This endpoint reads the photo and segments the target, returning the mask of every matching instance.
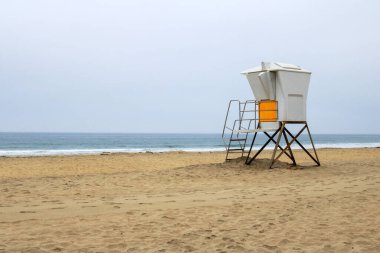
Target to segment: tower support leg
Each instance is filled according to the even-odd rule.
[[[287,145],[289,145],[289,150],[291,157],[292,162],[293,160],[293,164],[295,167],[296,163],[295,158],[293,154],[292,150],[289,143],[289,140],[288,140],[286,132],[284,130],[284,137]]]
[[[274,163],[277,159],[276,160],[274,159],[277,151],[277,149],[280,143],[281,137],[283,133],[285,125],[286,124],[281,123],[280,131],[276,142],[274,150],[272,154],[271,160],[269,168],[271,168]],[[280,155],[285,151],[283,149]]]
[[[271,168],[278,159],[284,154],[291,160],[293,165],[297,165],[296,160],[291,147],[293,143],[297,143],[308,156],[320,167],[320,163],[315,147],[307,122],[289,122],[285,121],[280,123],[280,127],[271,135],[266,132],[263,133],[269,138],[260,149],[256,152],[252,158],[250,158],[250,154],[252,153],[252,149],[257,136],[257,131],[255,134],[245,163],[248,165],[252,163],[260,153],[264,150],[267,145],[271,142],[276,143],[271,157],[269,168]],[[301,144],[298,138],[305,130],[307,130],[308,136],[310,140],[313,150],[314,156]],[[302,124],[303,126],[296,135],[293,135],[286,127],[287,124]],[[285,148],[281,147],[280,142],[283,135],[286,144]],[[279,148],[281,151],[277,156],[277,151]],[[274,139],[276,135],[278,135],[276,139]]]
[[[251,159],[249,157],[252,151],[253,146],[255,138],[257,134],[257,131],[255,134],[254,139],[252,143],[247,157],[246,162],[247,165],[251,164],[251,163],[265,148],[273,139],[273,137],[279,132],[279,128],[278,130],[276,130],[274,134],[271,136],[269,138],[265,143],[255,154]],[[266,134],[269,136],[267,133]]]
[[[279,128],[274,134],[270,135],[266,132],[263,133],[268,137],[268,138],[267,142],[258,150],[252,158],[250,158],[250,154],[252,153],[253,146],[257,135],[257,131],[255,134],[249,150],[249,152],[245,163],[248,165],[252,163],[252,161],[256,159],[256,158],[265,148],[271,141],[276,144],[276,142],[274,139],[274,138],[280,130]],[[293,161],[293,156],[289,154],[285,151],[284,153]],[[277,145],[280,150],[284,150],[281,145]]]
[[[255,132],[254,135],[250,148],[246,159],[245,164],[250,164],[249,157],[251,153],[253,147],[257,134],[257,132]]]

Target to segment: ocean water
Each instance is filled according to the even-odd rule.
[[[224,145],[220,134],[139,134],[95,133],[0,133],[0,156],[27,156],[50,155],[85,154],[95,154],[105,152],[155,152],[178,151],[191,151],[195,152],[212,151],[225,151]],[[314,134],[313,139],[317,148],[351,148],[380,147],[380,135],[343,135],[321,134]],[[258,149],[267,139],[263,136],[259,135],[254,149]],[[307,149],[311,147],[305,135],[301,135],[300,139]]]

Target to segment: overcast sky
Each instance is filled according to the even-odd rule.
[[[300,1],[238,1],[170,1],[152,0],[120,1],[104,0],[20,1],[0,1],[0,131],[97,132],[166,132],[219,133],[222,129],[227,103],[231,98],[252,99],[253,95],[245,77],[240,74],[242,70],[259,65],[261,61],[285,62],[299,65],[313,72],[308,96],[308,120],[313,133],[380,133],[380,1]]]

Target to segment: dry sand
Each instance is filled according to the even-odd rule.
[[[267,159],[248,166],[238,160],[224,163],[224,153],[111,154],[107,155],[14,158],[0,158],[0,252],[380,252],[380,149],[332,149],[319,151],[322,167],[307,166],[292,168],[281,162],[274,170],[265,169]],[[296,155],[300,162],[311,165],[298,150]],[[268,158],[270,153],[265,153],[263,157]]]

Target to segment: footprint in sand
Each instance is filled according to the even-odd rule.
[[[163,219],[174,219],[174,218],[166,216],[167,215],[162,216]]]
[[[275,250],[279,247],[272,245],[274,246],[270,245],[263,245],[263,247],[269,250]]]
[[[63,204],[63,202],[59,200],[44,200],[46,201],[42,201],[42,203],[46,203],[59,204]]]
[[[36,211],[20,211],[20,213],[36,213]]]

